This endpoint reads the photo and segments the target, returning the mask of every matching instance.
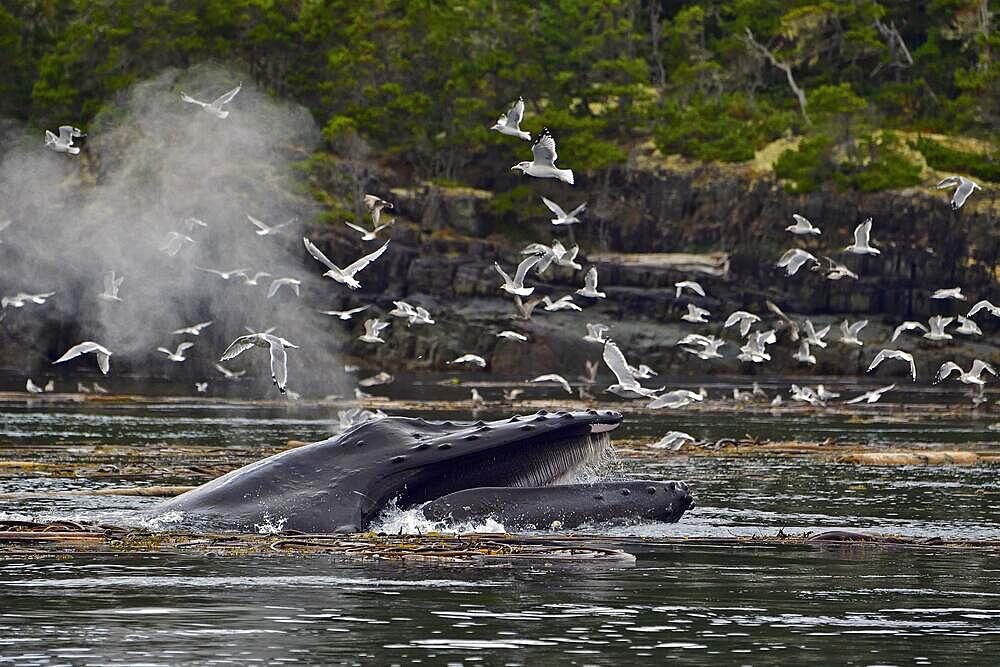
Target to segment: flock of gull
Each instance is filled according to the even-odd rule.
[[[592,265],[585,270],[582,287],[559,298],[533,296],[532,276],[541,277],[553,265],[581,271],[578,244],[568,248],[556,239],[551,244],[531,243],[521,251],[524,258],[510,271],[496,261],[493,265],[500,279],[498,289],[513,300],[513,321],[529,321],[537,305],[549,312],[583,310],[581,303],[608,298],[599,288],[598,268]],[[735,358],[744,363],[759,364],[772,360],[767,346],[777,343],[779,331],[787,334],[798,349],[793,358],[802,364],[817,364],[815,350],[828,348],[831,325],[817,329],[811,320],[795,321],[769,300],[766,305],[778,324],[766,329],[761,315],[741,310],[728,314],[721,329],[736,329],[743,342]],[[609,334],[610,326],[589,321],[582,339],[585,343],[602,346],[602,359],[616,379],[606,390],[624,398],[645,400],[648,408],[677,408],[706,399],[706,392],[642,385],[658,373],[645,364],[633,365]],[[1000,318],[1000,307],[982,299],[963,315],[931,317],[927,324],[908,320],[897,325],[888,344],[893,344],[904,335],[919,331],[926,340],[945,341],[956,335],[982,335],[973,317],[984,312]],[[299,347],[270,331],[250,331],[232,342],[218,360],[223,363],[255,347],[269,350],[271,379],[281,393],[287,393],[287,350]],[[556,141],[547,127],[531,145],[532,160],[519,162],[510,169],[531,177],[554,179],[572,186],[576,180],[572,170],[557,167]],[[791,278],[804,268],[821,273],[829,280],[858,280],[858,274],[845,263],[825,255],[821,258],[796,246],[781,255],[775,265]],[[307,237],[302,238],[306,252],[324,267],[323,276],[354,290],[361,288],[360,275],[390,249],[387,240],[379,248],[340,268]],[[992,365],[977,358],[967,372],[951,360],[942,363],[934,382],[944,381],[957,373],[957,380],[978,389],[974,402],[983,402],[984,373],[997,375]],[[268,299],[284,287],[298,295],[301,280],[242,269],[226,271],[197,267],[226,281],[239,277],[249,286],[269,277]],[[729,341],[707,333],[687,333],[675,345],[699,360],[721,359]],[[345,222],[365,242],[374,242],[394,221],[382,222],[382,213],[394,204],[370,193],[362,200],[371,217],[371,228]],[[531,142],[531,134],[521,129],[526,105],[520,98],[490,129],[507,136]],[[109,373],[112,351],[95,341],[83,341],[64,352],[55,365],[92,353],[102,373]],[[849,255],[877,257],[881,253],[872,240],[873,221],[870,217],[856,226],[853,242],[841,251]],[[906,363],[912,381],[918,379],[914,355],[895,346],[882,348],[873,355],[867,369],[870,373],[884,363]],[[436,322],[427,308],[396,300],[386,317],[402,319],[409,325],[432,325]],[[78,127],[61,126],[58,135],[46,130],[45,145],[53,150],[72,155],[80,153],[73,140],[86,136]],[[241,91],[242,84],[210,102],[199,101],[181,92],[181,99],[223,120],[231,113],[225,107]],[[957,211],[980,186],[962,176],[943,178],[937,188],[954,188],[950,205]],[[550,223],[557,228],[581,223],[586,202],[568,210],[544,196],[541,203],[554,214]],[[791,385],[790,400],[820,406],[840,396],[820,385],[814,388]],[[175,256],[205,222],[189,217],[184,232],[171,232],[160,251]],[[842,321],[838,344],[854,347],[866,346],[862,336],[868,320]],[[365,320],[361,342],[380,345],[391,320],[376,315]],[[795,213],[786,231],[797,237],[820,237],[823,230],[801,215]],[[3,309],[43,303],[54,293],[2,296]],[[706,298],[706,289],[693,279],[675,282],[675,297]],[[111,272],[106,275],[101,300],[120,301],[119,290],[125,277]],[[681,320],[691,324],[710,324],[711,311],[689,302]],[[572,395],[572,385],[563,375],[548,373],[530,379],[531,383],[555,385]],[[295,220],[273,225],[247,215],[258,236],[278,234]],[[194,343],[186,339],[174,348],[157,348],[169,361],[180,363]],[[897,386],[893,384],[844,400],[848,404],[875,402]],[[783,403],[781,394],[769,399],[756,384],[752,393],[733,390],[736,400],[769,400],[773,406]],[[345,322],[373,307],[367,304],[343,310],[318,311]],[[599,364],[588,361],[579,397],[592,398],[587,389],[595,383]],[[447,363],[484,368],[488,360],[471,353],[461,355]],[[960,286],[936,290],[932,299],[966,301]],[[529,343],[528,334],[507,328],[495,334],[511,344]],[[691,436],[673,431],[654,446],[676,448]],[[208,321],[175,330],[172,334],[198,337],[212,322]],[[386,372],[359,383],[368,387],[393,380]],[[29,378],[25,387],[33,394],[52,390],[52,383],[40,388]],[[232,380],[243,374],[217,363],[216,370]],[[477,390],[471,390],[474,403],[485,402]],[[505,398],[513,400],[522,390],[505,391]],[[208,383],[198,382],[195,388],[204,393]],[[91,391],[80,383],[79,391]]]

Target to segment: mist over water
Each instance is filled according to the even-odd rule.
[[[139,369],[145,375],[195,380],[220,379],[210,365],[246,325],[257,332],[269,327],[303,348],[289,351],[289,389],[321,396],[338,390],[337,333],[307,296],[307,291],[339,289],[309,269],[301,239],[317,209],[297,176],[296,163],[305,159],[321,137],[308,110],[270,98],[238,74],[216,67],[200,67],[168,72],[132,87],[102,110],[88,128],[81,155],[71,156],[46,149],[39,131],[8,130],[0,163],[0,220],[12,219],[0,245],[0,294],[56,292],[46,305],[7,310],[4,325],[31,346],[20,372],[84,376],[100,375],[90,354],[54,368],[49,363],[81,340],[95,340],[113,351],[110,381]],[[249,370],[253,395],[278,395],[271,385],[266,351],[252,350],[226,365]],[[230,116],[222,120],[180,99],[180,91],[209,102],[242,81],[243,89],[228,106]],[[242,268],[274,274],[250,287],[238,275],[227,281],[198,267],[225,270]],[[303,281],[301,299],[284,287],[271,299],[265,298],[271,279],[289,276]],[[124,277],[118,302],[99,299],[107,271]],[[183,339],[194,342],[186,363],[172,363],[155,349],[160,346],[173,350]],[[296,217],[297,221],[275,235],[257,236],[247,214],[273,225]],[[173,257],[162,251],[172,231],[194,238]],[[209,319],[215,323],[198,337],[171,335],[170,331]],[[197,217],[209,226],[187,228],[187,217]],[[80,125],[75,119],[62,119],[65,124]],[[15,344],[6,335],[3,346]]]

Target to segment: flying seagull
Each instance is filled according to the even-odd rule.
[[[270,349],[270,364],[272,380],[282,394],[286,393],[287,371],[287,357],[286,348],[298,349],[298,346],[283,338],[265,333],[255,333],[242,336],[233,341],[220,358],[220,362],[234,358],[252,347],[266,348]]]
[[[572,394],[572,390],[568,381],[560,375],[556,374],[546,374],[535,377],[529,381],[533,383],[546,382],[553,382],[557,383],[568,393]]]
[[[187,334],[196,336],[200,335],[201,331],[213,324],[213,321],[207,321],[172,331],[172,334],[177,335],[187,335]]]
[[[606,325],[597,323],[586,323],[587,334],[582,339],[589,342],[603,344],[607,342],[606,334],[610,328]]]
[[[982,189],[979,185],[972,181],[963,177],[953,175],[943,179],[935,186],[939,189],[945,189],[957,186],[953,194],[951,201],[951,206],[953,210],[957,210],[961,208],[972,193],[976,190]]]
[[[237,87],[227,92],[214,100],[210,103],[203,102],[193,98],[181,91],[181,99],[185,102],[200,106],[205,111],[221,119],[225,119],[229,115],[229,111],[222,108],[222,106],[230,102],[240,91],[242,87],[242,82]]]
[[[497,337],[515,341],[524,342],[529,339],[524,335],[510,330],[505,330],[496,334]]]
[[[971,308],[967,314],[967,317],[971,318],[972,317],[982,310],[986,310],[995,317],[1000,317],[1000,308],[989,301],[984,299],[979,301]]]
[[[896,387],[896,383],[874,390],[870,391],[851,399],[845,401],[846,404],[855,404],[863,402],[870,403],[878,402],[883,395]]]
[[[555,178],[571,185],[575,184],[572,170],[554,167],[557,159],[556,144],[548,128],[544,128],[541,136],[532,147],[533,161],[523,161],[512,167],[511,171],[519,170],[523,174],[540,178]]]
[[[875,248],[870,245],[870,236],[873,219],[869,217],[857,226],[854,231],[854,243],[846,247],[845,251],[855,254],[862,254],[877,255],[881,254],[880,250]]]
[[[905,321],[895,328],[891,338],[890,342],[895,342],[900,335],[905,332],[917,330],[928,332],[928,328],[921,323],[913,321]]]
[[[124,275],[116,278],[116,273],[112,270],[105,274],[104,281],[104,291],[97,295],[99,299],[111,301],[122,301],[118,295],[119,289],[124,279]]]
[[[218,276],[224,280],[228,280],[237,275],[244,277],[249,269],[245,268],[241,268],[228,271],[224,271],[199,267],[196,266],[195,268],[202,271],[212,273]]]
[[[94,353],[97,358],[98,365],[103,374],[107,375],[110,367],[110,357],[112,354],[107,348],[95,342],[89,341],[84,341],[72,347],[52,364],[62,363],[88,353]]]
[[[953,333],[963,335],[982,335],[982,331],[975,321],[959,314],[956,319],[960,326],[952,331]]]
[[[322,275],[347,285],[350,289],[358,289],[362,285],[353,277],[379,257],[387,250],[389,243],[388,241],[377,250],[363,257],[342,269],[333,264],[308,238],[303,237],[304,246],[313,258],[327,266],[329,270]]]
[[[519,97],[518,101],[504,114],[500,115],[497,121],[490,129],[505,135],[517,137],[526,140],[531,140],[530,133],[521,130],[519,126],[523,118],[525,105],[523,98]]]
[[[554,301],[548,296],[543,296],[544,310],[552,312],[564,310],[582,311],[583,309],[574,302],[571,295],[566,295]]]
[[[717,350],[725,344],[724,340],[716,338],[713,336],[706,336],[698,334],[690,334],[678,341],[677,345],[682,347],[683,350],[696,356],[701,359],[706,360],[716,358],[721,358],[724,356]],[[695,349],[698,345],[702,346],[701,350]]]
[[[795,248],[787,250],[780,258],[776,265],[779,268],[785,268],[787,276],[793,276],[807,262],[813,262],[817,265],[821,264],[814,255],[804,250]]]
[[[215,369],[219,371],[226,379],[234,380],[238,379],[243,376],[246,372],[245,370],[233,371],[221,365],[222,364],[215,363],[214,365]]]
[[[760,317],[746,311],[735,311],[728,317],[723,326],[724,329],[739,324],[739,328],[741,336],[747,336],[753,324],[760,321]]]
[[[934,382],[935,384],[946,379],[956,370],[959,375],[958,379],[963,383],[967,384],[984,385],[985,381],[981,376],[984,371],[996,376],[996,370],[989,364],[979,359],[976,359],[968,372],[963,371],[960,366],[951,361],[946,362],[941,365]]]
[[[257,286],[260,279],[266,277],[272,277],[271,273],[260,271],[257,272],[251,277],[246,274],[242,274],[244,279],[244,284],[251,286]]]
[[[673,451],[678,451],[686,444],[695,442],[695,438],[684,432],[674,431],[670,431],[656,442],[648,445],[650,448],[663,449],[669,449]]]
[[[949,340],[953,338],[951,334],[944,331],[945,328],[952,323],[954,318],[937,315],[932,317],[928,321],[930,331],[924,334],[923,337],[930,340]]]
[[[702,394],[688,390],[681,389],[665,393],[655,397],[646,405],[646,408],[652,409],[667,408],[674,409],[686,406],[694,402],[702,401],[704,397]]]
[[[698,282],[691,280],[685,280],[674,283],[675,289],[675,299],[679,299],[684,289],[687,289],[703,297],[707,295],[702,286]]]
[[[377,240],[377,234],[382,230],[390,226],[395,222],[392,220],[384,224],[376,225],[372,231],[348,221],[344,221],[344,224],[348,227],[362,234],[361,240],[367,242]]]
[[[883,349],[875,356],[868,368],[867,372],[871,371],[879,365],[883,361],[887,359],[894,359],[903,361],[909,363],[912,378],[915,383],[916,379],[916,369],[913,356],[909,353],[903,351],[890,349]]]
[[[381,331],[388,327],[389,323],[376,318],[370,318],[364,322],[365,333],[358,339],[370,343],[382,343],[386,342],[380,336]]]
[[[322,314],[336,317],[341,320],[346,321],[350,320],[354,315],[363,311],[369,308],[368,304],[363,306],[341,311],[335,310],[323,310],[317,311]]]
[[[532,294],[535,288],[524,287],[524,280],[528,271],[539,262],[542,258],[533,255],[526,258],[518,265],[513,279],[505,272],[498,262],[494,262],[494,266],[496,270],[501,276],[504,282],[499,289],[516,296],[528,296]]]
[[[962,287],[957,287],[937,290],[931,295],[930,299],[951,299],[965,301],[966,297],[962,292]]]
[[[467,363],[484,368],[487,363],[483,357],[472,354],[466,354],[446,363],[451,364],[458,364]]]
[[[868,325],[868,320],[861,320],[852,324],[845,320],[840,324],[841,337],[839,342],[850,345],[863,346],[863,343],[859,337],[860,331]]]
[[[172,257],[178,254],[185,244],[194,244],[195,242],[193,238],[187,235],[172,230],[168,235],[165,243],[160,247],[160,251]]]
[[[290,219],[286,222],[270,226],[258,219],[248,214],[246,216],[252,224],[259,228],[254,232],[260,236],[265,236],[277,233],[280,229],[289,225],[295,222],[295,218]]]
[[[621,396],[630,397],[634,394],[650,398],[663,389],[647,389],[642,387],[637,380],[633,371],[617,344],[610,340],[605,343],[602,357],[605,363],[616,377],[617,382],[606,389]]]
[[[844,278],[858,279],[858,275],[847,267],[846,265],[838,262],[829,257],[825,256],[823,258],[830,264],[829,268],[825,269],[826,273],[825,277],[829,280],[840,280]],[[811,268],[812,271],[817,271],[824,270],[820,264]]]
[[[578,215],[586,209],[587,203],[585,202],[581,204],[568,213],[563,210],[559,205],[543,196],[542,200],[546,207],[548,207],[556,217],[550,220],[552,224],[558,226],[575,224],[580,222]]]
[[[593,298],[606,298],[606,293],[597,290],[598,276],[597,268],[591,266],[585,276],[585,285],[583,288],[576,290],[576,293],[584,297]]]
[[[299,296],[299,287],[301,284],[301,280],[289,277],[274,279],[268,288],[267,298],[273,297],[282,286],[288,286],[294,292],[296,296]]]
[[[708,310],[689,303],[688,306],[688,312],[681,317],[682,320],[694,323],[707,323],[707,317],[711,314]]]
[[[77,128],[67,125],[59,126],[59,135],[58,137],[49,130],[45,130],[45,145],[55,151],[66,153],[73,155],[79,154],[80,150],[79,147],[73,145],[73,139],[87,136],[87,135]]]
[[[792,216],[796,223],[785,228],[788,231],[796,235],[821,235],[821,230],[813,225],[808,219],[798,214],[793,214]]]
[[[373,227],[379,228],[380,218],[382,210],[387,208],[391,209],[395,208],[393,204],[374,195],[370,194],[365,194],[363,198],[363,203],[369,211],[372,217]]]
[[[177,347],[175,352],[163,347],[158,347],[157,351],[164,353],[169,360],[173,362],[183,362],[187,358],[183,355],[184,351],[194,346],[194,344],[188,341],[183,341]]]

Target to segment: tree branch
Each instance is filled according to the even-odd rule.
[[[914,63],[913,59],[899,31],[893,21],[887,26],[879,19],[875,19],[873,25],[879,32],[890,50],[891,58],[890,66],[899,69],[903,69],[911,67]],[[873,76],[882,68],[883,64],[881,63],[872,71],[871,76]]]
[[[805,93],[797,84],[794,78],[791,67],[788,63],[778,60],[770,49],[756,41],[749,27],[747,27],[744,39],[748,46],[768,60],[774,67],[785,72],[789,86],[797,98],[803,118],[807,125],[811,125],[811,121],[808,115],[807,108],[807,103]]]

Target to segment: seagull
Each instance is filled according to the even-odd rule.
[[[678,451],[686,444],[695,442],[695,438],[684,432],[674,431],[670,431],[657,442],[647,445],[651,448],[662,449],[669,449],[673,451]]]
[[[265,236],[277,233],[278,230],[293,223],[297,220],[293,218],[283,223],[271,226],[248,214],[246,216],[258,229],[254,232],[260,236]]]
[[[928,333],[923,334],[923,337],[930,340],[949,340],[953,338],[951,334],[944,331],[947,326],[952,323],[954,318],[937,315],[930,318],[928,322],[930,329]]]
[[[55,389],[55,384],[53,379],[50,379],[46,384],[44,387],[44,391],[47,392],[53,392]]]
[[[867,372],[871,371],[879,365],[883,360],[890,359],[897,359],[909,363],[912,378],[915,383],[916,379],[916,368],[912,354],[898,350],[888,349],[883,349],[875,356],[868,368]]]
[[[362,285],[353,277],[359,272],[381,256],[388,248],[389,240],[377,250],[363,257],[342,269],[333,264],[309,239],[303,237],[304,246],[313,258],[327,266],[329,270],[322,275],[347,285],[350,289],[358,289]]]
[[[458,364],[467,363],[478,366],[484,369],[487,363],[483,357],[473,354],[466,354],[446,363],[451,364]]]
[[[35,294],[19,293],[13,296],[5,296],[0,299],[0,307],[5,308],[9,306],[15,308],[22,308],[29,302],[40,305],[45,303],[47,299],[55,294],[55,292],[41,293]]]
[[[877,255],[881,254],[879,250],[870,245],[870,236],[873,218],[869,217],[855,228],[854,235],[854,243],[846,247],[845,251],[855,254],[862,254]]]
[[[42,393],[44,392],[43,388],[35,384],[29,376],[26,382],[25,388],[29,393],[36,394]]]
[[[928,331],[927,327],[922,324],[923,323],[912,321],[906,321],[896,327],[891,338],[890,342],[895,342],[901,334],[908,331],[919,330],[926,332]]]
[[[195,268],[202,271],[212,273],[218,276],[224,280],[229,280],[234,276],[238,275],[245,278],[246,272],[251,270],[246,268],[241,268],[228,271],[224,271],[199,267],[196,266]]]
[[[967,314],[967,318],[971,318],[982,310],[986,310],[995,317],[1000,317],[1000,308],[989,301],[984,299],[979,301],[971,308]]]
[[[716,338],[713,336],[705,336],[698,334],[689,334],[679,341],[677,345],[682,346],[682,349],[704,360],[716,358],[723,358],[722,354],[718,352],[719,348],[725,344],[724,340]],[[684,347],[689,346],[702,346],[702,350],[698,350],[693,347]]]
[[[517,137],[526,140],[531,140],[530,133],[520,130],[519,125],[523,118],[524,110],[524,102],[522,97],[519,97],[518,101],[514,103],[512,107],[505,114],[501,114],[496,122],[490,129],[505,135]]]
[[[790,337],[793,342],[799,340],[800,330],[799,325],[785,314],[779,306],[767,299],[766,304],[767,308],[781,320],[783,327],[789,330]]]
[[[380,336],[380,332],[389,326],[389,322],[384,322],[377,318],[371,318],[364,322],[365,333],[358,339],[370,343],[382,343],[386,342]]]
[[[354,315],[368,309],[371,305],[365,305],[363,306],[341,311],[335,310],[323,310],[317,311],[322,314],[336,317],[341,320],[346,321],[350,320]]]
[[[549,296],[543,296],[544,310],[552,312],[556,311],[567,310],[582,311],[581,307],[574,303],[571,295],[566,295],[553,302]]]
[[[480,405],[484,405],[486,402],[482,395],[478,391],[476,388],[471,388],[471,400],[473,404]]]
[[[185,230],[188,234],[193,231],[195,227],[207,228],[208,224],[198,218],[194,217],[188,217],[184,219],[185,226]]]
[[[524,342],[528,340],[528,338],[522,334],[509,330],[505,330],[496,334],[497,337],[506,339],[511,340],[515,340],[520,342]]]
[[[367,242],[377,240],[377,234],[382,230],[390,226],[395,222],[391,219],[388,223],[377,225],[371,231],[365,228],[345,220],[344,224],[348,227],[363,234],[361,240]]]
[[[208,382],[196,382],[194,386],[198,393],[206,393],[208,388],[209,384]]]
[[[996,371],[991,365],[981,360],[976,359],[968,372],[963,371],[960,366],[951,361],[943,363],[938,372],[934,383],[936,384],[946,379],[951,375],[953,371],[957,371],[959,375],[958,379],[965,384],[985,385],[985,381],[981,376],[984,371],[996,376]]]
[[[825,269],[826,273],[825,277],[829,280],[839,280],[845,278],[858,279],[858,275],[852,271],[845,265],[836,261],[829,257],[825,256],[822,258],[830,264],[829,268]],[[816,265],[810,270],[815,271],[823,270],[821,265]]]
[[[807,386],[801,387],[795,384],[792,384],[790,390],[790,399],[796,401],[809,403],[810,405],[819,406],[823,405],[823,402],[813,390]]]
[[[79,154],[80,150],[79,147],[73,145],[73,139],[87,136],[87,135],[77,128],[67,125],[59,126],[59,135],[58,137],[49,130],[45,130],[45,145],[55,151],[66,153],[73,155]]]
[[[753,324],[760,321],[760,317],[746,311],[735,311],[728,317],[722,328],[728,328],[738,323],[741,336],[747,336]]]
[[[796,223],[785,228],[788,231],[796,235],[821,235],[821,230],[813,225],[808,219],[798,214],[793,214],[792,216]]]
[[[883,395],[896,387],[896,383],[868,392],[856,397],[845,401],[846,404],[855,404],[863,402],[870,403],[878,402]]]
[[[616,377],[617,382],[606,389],[611,392],[622,396],[629,397],[634,394],[651,398],[663,388],[656,390],[643,388],[635,377],[634,373],[617,344],[609,340],[604,344],[603,360]]]
[[[596,267],[590,267],[590,268],[585,276],[585,285],[583,288],[576,290],[576,293],[584,297],[593,298],[605,298],[607,293],[603,292],[597,291],[598,275]]]
[[[710,311],[689,303],[688,306],[688,312],[681,317],[682,320],[693,323],[707,323],[707,318],[710,314]]]
[[[568,393],[572,394],[572,390],[568,381],[560,375],[556,374],[544,374],[536,377],[528,381],[533,383],[544,382],[553,382],[557,383]]]
[[[787,276],[792,276],[807,262],[813,262],[818,265],[820,264],[816,257],[807,251],[795,248],[796,249],[790,249],[783,254],[776,265],[779,268],[785,268]]]
[[[213,321],[206,321],[170,332],[175,335],[192,335],[196,336],[200,335],[201,331],[213,324]]]
[[[530,296],[534,291],[534,287],[525,287],[524,282],[527,272],[542,259],[537,256],[530,256],[522,261],[517,268],[513,280],[502,268],[497,261],[494,262],[494,267],[501,276],[504,282],[499,289],[516,296]]]
[[[817,363],[816,357],[810,353],[809,342],[805,339],[800,341],[799,349],[793,356],[793,358],[802,363],[814,365]]]
[[[816,396],[823,401],[833,400],[832,399],[840,397],[840,393],[833,392],[826,390],[823,384],[818,384],[815,392]]]
[[[370,377],[363,379],[358,382],[358,385],[365,388],[373,386],[377,386],[392,383],[395,378],[389,373],[382,371]]]
[[[103,394],[108,394],[109,390],[99,385],[96,381],[92,383],[93,392]]]
[[[512,389],[508,390],[503,390],[503,397],[505,401],[514,401],[522,394],[524,390],[520,389]]]
[[[273,326],[262,331],[261,333],[269,334],[274,332],[277,327]],[[251,328],[245,325],[244,328],[250,335],[256,333],[255,329]]]
[[[172,230],[168,235],[165,244],[160,247],[160,251],[171,257],[176,256],[183,247],[185,243],[194,244],[194,239],[187,235]]]
[[[252,347],[269,348],[270,352],[270,364],[272,380],[282,394],[287,393],[287,357],[286,348],[298,349],[298,346],[283,338],[266,333],[255,333],[243,336],[234,340],[219,359],[220,362],[234,358]]]
[[[370,213],[372,218],[373,226],[378,231],[382,209],[392,209],[395,207],[392,203],[371,194],[365,194],[362,201]]]
[[[850,324],[846,319],[840,324],[841,337],[839,342],[851,345],[863,346],[863,343],[859,337],[860,331],[868,325],[868,320],[863,320]]]
[[[702,286],[698,282],[691,280],[684,280],[674,284],[676,290],[675,293],[675,299],[679,299],[684,289],[687,289],[703,297],[707,295]]]
[[[659,374],[646,364],[641,364],[637,367],[628,365],[629,370],[636,379],[649,379]]]
[[[558,204],[543,196],[542,200],[545,205],[556,217],[550,220],[551,224],[558,226],[575,224],[581,222],[577,216],[586,209],[587,203],[585,202],[579,205],[567,214]]]
[[[186,356],[183,356],[184,351],[194,346],[194,344],[185,340],[179,344],[175,352],[171,352],[168,348],[158,347],[157,351],[164,353],[171,362],[182,362],[186,360]]]
[[[688,390],[681,389],[665,393],[651,398],[652,399],[645,407],[649,409],[669,408],[674,409],[686,406],[694,402],[698,402],[704,399],[704,395]]]
[[[541,243],[530,243],[521,252],[522,255],[538,255],[539,261],[535,268],[537,275],[542,275],[556,258],[556,251],[551,247]],[[565,247],[561,250],[565,253]]]
[[[821,348],[826,348],[827,344],[823,339],[830,331],[831,326],[829,325],[818,331],[816,331],[811,321],[807,319],[804,323],[803,328],[805,341],[811,345],[814,345]]]
[[[962,207],[970,195],[976,190],[981,190],[982,188],[974,182],[961,176],[956,176],[952,175],[943,179],[936,185],[937,189],[945,189],[957,186],[953,194],[951,201],[951,208],[956,211]]]
[[[299,287],[302,281],[294,278],[286,277],[284,278],[279,278],[272,281],[268,290],[267,298],[274,296],[281,287],[287,285],[294,292],[296,296],[299,296]]]
[[[93,353],[96,355],[99,368],[104,375],[108,374],[110,366],[110,357],[112,354],[107,348],[95,342],[89,341],[84,341],[72,347],[52,364],[62,363],[88,353]]]
[[[960,315],[955,318],[960,325],[960,327],[953,330],[953,333],[964,335],[982,335],[982,331],[974,320],[968,318]]]
[[[548,128],[544,128],[542,134],[532,147],[533,161],[523,161],[512,167],[511,171],[520,170],[522,174],[542,178],[555,178],[571,185],[575,184],[572,170],[554,167],[557,159],[556,144]]]
[[[953,287],[955,288],[942,289],[938,289],[931,295],[930,299],[951,299],[965,301],[966,297],[962,293],[962,287]]]
[[[221,119],[225,119],[229,115],[229,111],[223,110],[223,106],[231,101],[240,91],[242,87],[242,82],[237,87],[227,92],[209,103],[202,102],[191,97],[182,91],[181,98],[184,102],[194,104],[200,106],[207,112]]]
[[[586,323],[587,334],[583,338],[583,340],[604,345],[607,341],[606,334],[609,330],[609,326],[599,323]]]
[[[560,241],[555,240],[551,246],[553,253],[553,260],[556,265],[568,267],[578,271],[583,267],[578,263],[575,260],[579,252],[579,245],[575,245],[570,249],[566,249]]]
[[[238,379],[243,376],[246,372],[245,370],[235,371],[230,370],[219,364],[215,363],[214,365],[215,369],[219,371],[225,378],[230,380],[234,380]]]
[[[251,278],[246,274],[242,274],[244,279],[244,284],[251,286],[257,286],[260,279],[266,277],[273,277],[269,272],[256,272]]]
[[[525,302],[520,297],[515,295],[514,298],[514,302],[516,313],[510,316],[511,319],[530,320],[535,307],[542,302],[541,298],[532,299]]]

